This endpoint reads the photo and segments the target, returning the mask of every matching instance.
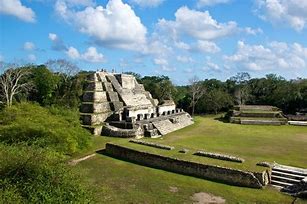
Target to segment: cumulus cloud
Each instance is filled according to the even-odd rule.
[[[69,47],[66,53],[70,58],[76,60],[76,59],[80,59],[88,62],[95,63],[100,63],[105,61],[105,58],[103,54],[97,52],[97,49],[94,47],[90,47],[82,54],[81,55],[77,49],[73,47]]]
[[[225,3],[227,3],[231,1],[229,0],[198,0],[197,5],[198,7],[211,6],[218,4]]]
[[[12,15],[26,22],[35,22],[35,14],[33,10],[23,5],[22,4],[20,0],[1,0],[0,3],[0,14]]]
[[[195,45],[193,49],[201,52],[210,53],[216,53],[220,51],[220,48],[213,42],[208,41],[198,40],[197,44]]]
[[[67,50],[67,47],[66,46],[60,37],[58,37],[58,35],[54,33],[49,33],[48,37],[52,42],[52,49],[56,51],[60,51]]]
[[[82,55],[82,58],[86,61],[95,63],[104,62],[105,60],[103,54],[97,52],[96,48],[94,47],[89,47],[86,52]]]
[[[156,7],[164,2],[164,0],[130,0],[131,3],[138,5],[141,7]]]
[[[206,63],[206,65],[210,70],[219,71],[220,71],[220,69],[219,65],[216,64],[210,61]]]
[[[248,34],[253,35],[262,34],[263,32],[264,31],[260,28],[254,29],[250,27],[247,27],[243,30]]]
[[[297,43],[289,44],[282,42],[278,42],[274,41],[265,46],[263,45],[250,45],[246,44],[242,41],[238,41],[237,50],[235,54],[228,56],[224,56],[224,59],[229,63],[233,63],[237,66],[241,67],[246,70],[255,71],[261,71],[266,70],[272,71],[278,69],[307,69],[307,48]]]
[[[25,42],[23,46],[23,49],[29,51],[31,51],[35,49],[35,44],[32,42]]]
[[[158,65],[162,71],[169,71],[167,72],[175,71],[175,68],[171,67],[169,64],[168,60],[164,58],[154,58],[154,60],[153,60],[155,65]]]
[[[257,7],[256,12],[259,16],[262,19],[270,22],[274,24],[279,24],[283,25],[286,24],[293,28],[297,31],[301,31],[302,30],[306,27],[307,17],[307,1],[305,0],[257,0],[256,3]]]
[[[67,55],[72,59],[79,59],[80,58],[80,54],[78,50],[77,49],[73,47],[69,47],[67,51],[66,52]]]
[[[183,56],[177,56],[176,59],[178,62],[186,63],[190,63],[195,61],[191,58],[192,57]]]
[[[33,54],[29,54],[28,57],[29,61],[36,61],[36,56]]]
[[[93,6],[96,4],[92,1],[94,0],[63,0],[64,3],[65,1],[67,5],[70,6]]]
[[[236,22],[232,21],[225,23],[220,23],[213,19],[208,10],[203,12],[201,11],[192,10],[185,6],[180,8],[176,11],[175,16],[176,17],[175,21],[168,21],[164,19],[160,19],[158,23],[159,29],[166,31],[171,34],[172,34],[175,39],[179,34],[186,35],[197,39],[204,40],[214,40],[223,37],[228,36],[233,34],[239,30]]]
[[[92,38],[95,43],[99,45],[113,47],[130,50],[142,50],[146,44],[146,37],[147,29],[141,22],[140,18],[135,13],[129,5],[122,2],[122,0],[110,0],[107,4],[105,8],[102,6],[93,7],[89,6],[82,10],[78,11],[69,8],[64,0],[58,0],[55,7],[56,10],[59,15],[68,22],[76,26],[79,31],[88,35]]]

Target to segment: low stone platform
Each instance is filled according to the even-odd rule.
[[[306,126],[307,128],[307,121],[288,121],[289,126],[290,125],[301,126]]]
[[[283,125],[287,124],[287,120],[284,116],[282,112],[277,107],[271,106],[258,106],[248,105],[244,105],[242,106],[237,106],[232,110],[228,113],[229,118],[231,123],[243,124],[248,125]]]

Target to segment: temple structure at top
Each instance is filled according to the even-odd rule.
[[[158,99],[153,99],[150,93],[144,89],[143,85],[138,83],[133,75],[110,73],[103,71],[89,74],[87,87],[84,91],[83,100],[80,112],[84,127],[90,129],[94,135],[100,135],[122,137],[140,137],[144,136],[151,137],[158,137],[187,126],[193,124],[193,121],[189,114],[180,109],[176,108],[175,103],[171,100],[164,101],[160,106]]]

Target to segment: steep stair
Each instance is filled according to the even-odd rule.
[[[289,166],[281,165],[274,165],[272,169],[271,180],[271,185],[278,188],[282,188],[286,187],[291,186],[298,183],[307,176],[307,170],[305,169],[298,168]]]

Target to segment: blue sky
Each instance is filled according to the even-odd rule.
[[[185,84],[195,75],[201,79],[210,78],[216,78],[224,80],[234,75],[238,72],[248,72],[254,77],[261,77],[269,73],[275,73],[288,78],[307,77],[307,0],[301,0],[95,0],[0,0],[0,60],[6,62],[30,63],[41,64],[50,59],[66,59],[75,63],[85,70],[95,70],[103,68],[110,70],[138,72],[142,75],[168,75],[175,84]]]

